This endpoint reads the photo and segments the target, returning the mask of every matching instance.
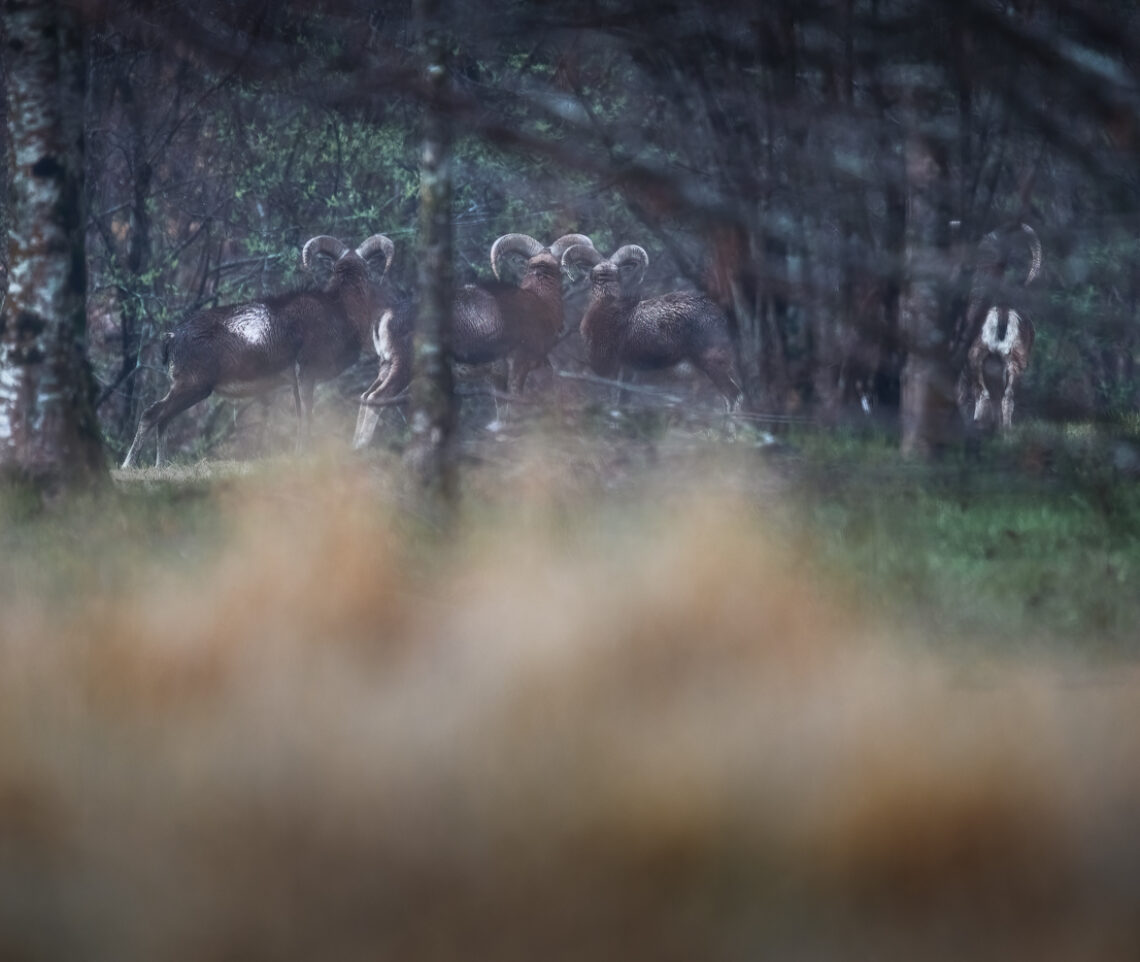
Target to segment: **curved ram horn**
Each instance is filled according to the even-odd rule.
[[[563,251],[561,258],[561,266],[564,271],[576,266],[586,265],[587,269],[591,268],[603,260],[602,256],[592,245],[578,244],[572,244]]]
[[[496,279],[501,280],[499,266],[504,255],[511,253],[519,253],[528,260],[536,254],[543,250],[543,245],[531,236],[519,233],[509,233],[498,238],[491,247],[490,257],[492,269]]]
[[[635,284],[640,285],[648,266],[649,261],[647,252],[640,245],[631,244],[619,248],[609,259],[620,268],[626,264],[633,263],[637,267]]]
[[[561,262],[565,251],[571,246],[576,245],[586,246],[590,248],[595,247],[588,236],[581,234],[566,234],[556,240],[550,245],[549,250],[558,261]]]
[[[315,254],[323,254],[336,260],[348,250],[346,245],[338,239],[327,235],[319,235],[307,241],[302,250],[302,268],[306,271],[312,270],[312,259]]]
[[[379,251],[384,253],[384,266],[381,276],[381,280],[386,275],[393,259],[394,253],[394,244],[385,234],[375,234],[367,238],[355,251],[363,260],[367,261]]]

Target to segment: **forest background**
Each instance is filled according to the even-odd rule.
[[[80,237],[78,314],[52,318],[90,362],[98,467],[115,485],[78,485],[63,499],[0,485],[0,959],[703,958],[1134,959],[1140,956],[1140,670],[1140,430],[1136,373],[1140,10],[1136,3],[960,0],[779,0],[735,8],[712,2],[323,3],[5,3],[4,19],[48,9],[70,24],[83,147],[83,203],[65,210]],[[427,511],[403,458],[410,429],[394,409],[368,452],[348,454],[359,389],[376,373],[373,359],[318,389],[319,443],[295,458],[289,398],[279,396],[262,446],[256,406],[209,400],[174,422],[175,467],[112,472],[145,406],[166,391],[159,339],[193,309],[300,286],[299,246],[318,233],[356,242],[379,230],[396,241],[395,282],[417,292],[425,125],[447,130],[455,281],[487,277],[488,246],[499,234],[586,232],[604,252],[634,241],[650,251],[649,291],[703,287],[731,309],[752,404],[728,435],[712,393],[681,378],[612,417],[608,389],[546,372],[508,432],[484,432],[490,399],[464,397],[458,513]],[[1045,246],[1044,276],[1024,291],[1025,252],[1012,249],[1002,288],[1039,332],[1011,436],[967,440],[947,393],[957,376],[951,342],[991,232],[1031,223]],[[33,325],[9,324],[26,225],[8,208],[8,285],[0,358],[10,361]],[[0,463],[12,449],[10,368],[0,364]],[[554,354],[560,374],[585,370],[573,332]],[[448,79],[443,95],[424,76],[432,42]]]
[[[745,11],[700,4],[497,5],[493,12],[457,4],[429,20],[448,40],[455,277],[461,283],[487,277],[489,244],[500,234],[519,230],[547,240],[571,229],[588,233],[602,251],[637,242],[650,251],[648,294],[689,286],[709,290],[732,312],[754,410],[836,422],[866,394],[896,419],[904,364],[921,338],[901,299],[905,266],[931,247],[965,270],[945,287],[945,313],[922,323],[946,327],[986,233],[1028,222],[1043,239],[1046,269],[1032,290],[1013,294],[1039,332],[1018,410],[1028,418],[1117,421],[1137,408],[1135,85],[1130,54],[1135,11],[1128,3],[922,4],[848,1],[822,4],[776,3]],[[300,244],[320,232],[355,242],[378,230],[397,241],[393,280],[409,293],[416,285],[421,120],[430,95],[422,82],[415,17],[407,4],[274,5],[219,2],[181,11],[163,5],[84,7],[88,76],[85,108],[89,354],[98,380],[96,407],[108,448],[121,454],[145,405],[166,391],[158,338],[192,310],[297,286]],[[176,421],[177,440],[199,456],[236,437],[233,406],[215,401]],[[372,376],[365,363],[321,396],[350,420],[353,391]],[[905,160],[920,149],[937,159],[937,183],[918,185]],[[580,365],[573,305],[560,367]],[[1006,277],[1012,287],[1024,274],[1025,252],[1015,251]],[[937,216],[915,216],[917,194]]]

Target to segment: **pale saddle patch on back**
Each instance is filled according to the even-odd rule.
[[[226,320],[226,326],[229,331],[251,345],[262,345],[268,343],[270,331],[270,313],[266,305],[252,304],[240,312],[234,314]]]

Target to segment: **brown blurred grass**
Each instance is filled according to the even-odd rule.
[[[752,495],[780,487],[749,459],[693,457],[703,476],[643,477],[628,456],[583,447],[570,452],[527,447],[469,470],[466,508],[455,531],[426,535],[382,455],[358,464],[329,457],[179,478],[143,474],[158,490],[99,501],[35,534],[36,520],[10,520],[5,542],[28,553],[4,560],[0,618],[0,960],[417,959],[1133,959],[1140,953],[1140,768],[1140,673],[1118,663],[1102,672],[1039,659],[941,656],[860,607],[849,586],[823,581],[806,548],[772,521],[780,502]]]

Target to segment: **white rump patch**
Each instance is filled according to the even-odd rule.
[[[1000,311],[996,308],[991,308],[986,317],[981,332],[981,340],[988,350],[1003,357],[1007,357],[1020,335],[1021,319],[1015,310],[1008,310],[1008,320],[1004,338],[998,339],[998,332],[1000,321]]]
[[[394,315],[393,311],[390,309],[383,312],[379,319],[374,323],[372,331],[373,343],[377,356],[384,361],[391,361],[393,352],[390,325]]]
[[[226,328],[231,332],[252,345],[262,345],[268,342],[270,330],[270,312],[263,304],[250,305],[228,318],[226,322]]]

